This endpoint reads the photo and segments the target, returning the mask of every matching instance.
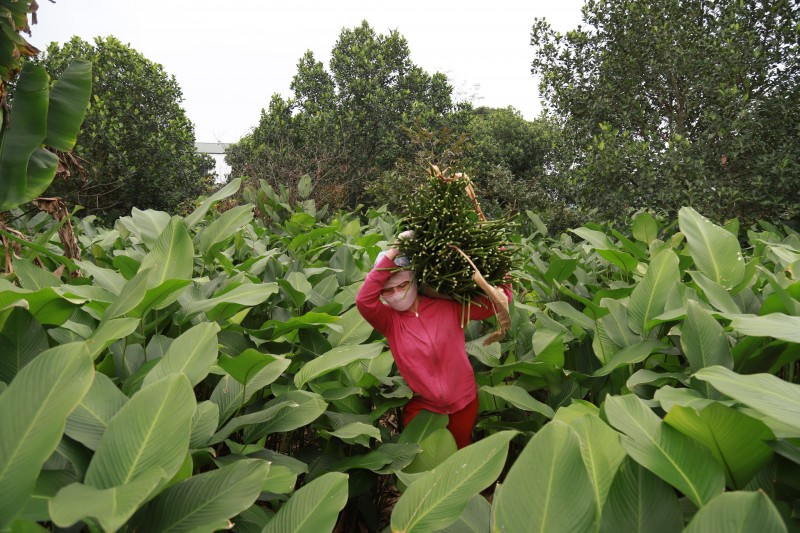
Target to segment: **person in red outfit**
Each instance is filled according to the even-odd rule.
[[[415,395],[403,408],[403,421],[406,425],[423,409],[449,416],[448,428],[453,435],[458,447],[462,448],[472,442],[472,431],[477,420],[478,408],[477,387],[471,364],[466,353],[462,317],[481,320],[494,315],[495,309],[489,300],[481,298],[470,303],[467,310],[462,310],[462,304],[449,299],[430,297],[420,294],[413,272],[406,270],[396,271],[397,248],[390,248],[378,258],[374,267],[367,276],[356,298],[356,306],[364,319],[385,336],[400,373]],[[404,231],[397,238],[412,238],[414,233]],[[502,288],[510,302],[511,292],[507,285]]]

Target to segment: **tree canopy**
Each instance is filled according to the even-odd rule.
[[[89,213],[99,213],[111,216],[129,213],[132,207],[176,211],[185,203],[206,192],[213,181],[213,159],[196,152],[193,126],[181,106],[182,92],[174,77],[167,74],[162,67],[113,37],[96,38],[92,44],[75,37],[61,47],[55,43],[50,45],[41,60],[52,76],[58,75],[73,59],[80,58],[93,62],[93,85],[90,108],[79,134],[74,152],[76,156],[66,180],[56,180],[46,194],[65,197],[71,204],[83,205]]]
[[[536,49],[531,71],[541,76],[541,88],[551,113],[563,123],[567,143],[557,173],[558,195],[566,201],[601,218],[614,218],[632,208],[651,207],[673,216],[682,205],[690,205],[718,220],[736,216],[747,222],[760,218],[792,218],[800,213],[800,67],[798,44],[799,9],[797,0],[756,1],[752,0],[687,1],[683,0],[613,2],[588,0],[583,9],[584,26],[560,35],[544,20],[534,22],[531,43]]]

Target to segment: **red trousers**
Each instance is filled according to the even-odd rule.
[[[472,432],[477,420],[479,401],[477,397],[466,406],[457,412],[449,414],[449,421],[447,428],[453,436],[459,449],[464,447],[472,443]],[[403,424],[407,425],[422,409],[417,398],[413,398],[403,407]]]

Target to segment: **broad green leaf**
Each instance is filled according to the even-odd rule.
[[[151,209],[141,210],[134,207],[131,211],[131,216],[118,218],[118,223],[128,227],[132,234],[136,236],[143,243],[149,248],[152,249],[159,237],[170,223],[172,217],[168,213]]]
[[[658,253],[652,260],[645,275],[632,292],[628,309],[629,324],[631,329],[637,333],[646,334],[648,330],[646,324],[651,320],[664,312],[669,291],[680,282],[679,263],[677,255],[670,249],[665,249]]]
[[[118,296],[105,311],[104,318],[109,319],[115,318],[123,315],[129,312],[138,306],[144,298],[146,293],[149,281],[150,275],[153,272],[152,268],[140,268],[136,275],[125,283]]]
[[[328,405],[319,395],[301,390],[295,390],[282,395],[265,404],[265,408],[269,408],[279,403],[287,402],[297,404],[296,406],[286,406],[279,410],[275,417],[266,423],[249,426],[246,430],[245,438],[251,442],[271,433],[286,432],[308,425],[324,413]]]
[[[695,378],[707,381],[719,391],[764,415],[789,426],[797,432],[796,436],[800,436],[800,385],[787,382],[775,376],[767,374],[740,375],[723,367],[716,366],[703,369],[694,374]]]
[[[354,422],[341,427],[334,431],[328,432],[331,435],[346,441],[362,436],[376,439],[377,441],[381,441],[381,436],[380,431],[377,427],[361,422]]]
[[[357,345],[365,342],[373,332],[372,326],[362,317],[357,308],[353,307],[341,315],[337,325],[341,326],[341,331],[334,330],[329,333],[328,340],[334,347],[350,345]]]
[[[238,177],[233,179],[223,187],[207,198],[190,214],[184,218],[184,223],[187,229],[192,229],[199,221],[203,219],[210,208],[213,204],[233,195],[239,190],[242,178]]]
[[[651,354],[665,348],[664,344],[660,341],[654,340],[642,340],[619,351],[602,367],[595,372],[593,376],[604,376],[609,374],[621,366],[638,363],[643,361],[648,358]]]
[[[143,298],[138,305],[127,313],[131,317],[143,317],[150,311],[154,309],[162,309],[168,306],[177,300],[180,296],[184,288],[191,284],[191,280],[167,280],[162,283],[147,290]]]
[[[611,341],[621,348],[634,344],[642,339],[631,330],[628,317],[627,306],[623,303],[611,298],[602,298],[601,305],[609,310],[609,314],[600,318],[597,322],[603,324],[603,329],[605,333]]]
[[[278,284],[289,297],[290,300],[299,311],[313,290],[305,275],[299,272],[290,272],[285,279],[276,280]]]
[[[199,232],[199,248],[202,254],[206,254],[216,245],[226,240],[232,236],[253,219],[253,204],[244,204],[227,210],[214,220],[205,228]]]
[[[681,331],[681,346],[688,361],[690,370],[694,372],[709,366],[719,365],[728,368],[733,368],[733,358],[731,352],[729,339],[722,326],[706,311],[696,302],[689,300],[687,304],[687,316]]]
[[[211,437],[207,444],[213,445],[223,441],[240,428],[247,426],[269,422],[279,414],[285,414],[284,409],[300,407],[298,403],[288,400],[271,403],[268,407],[258,411],[252,412],[233,418]]]
[[[321,356],[305,364],[294,376],[294,383],[297,388],[302,388],[307,382],[340,368],[354,361],[367,359],[371,359],[379,355],[383,350],[383,345],[379,343],[371,343],[364,345],[349,345],[339,346],[327,352]]]
[[[588,242],[595,248],[609,250],[617,250],[618,248],[605,233],[597,230],[593,230],[585,227],[580,227],[578,228],[569,230]]]
[[[181,374],[171,374],[163,379],[141,389],[124,405],[110,421],[86,473],[85,484],[100,489],[107,489],[124,485],[155,468],[162,468],[168,480],[177,472],[183,461],[188,447],[192,419],[196,406],[194,395],[188,379]]]
[[[27,291],[11,286],[13,290],[0,290],[0,309],[20,301],[24,302],[24,305],[36,319],[40,323],[44,325],[55,325],[59,326],[70,319],[77,306],[60,295],[52,288],[46,288],[33,292]]]
[[[440,530],[440,533],[485,533],[491,531],[491,506],[484,496],[477,494],[471,498],[457,520],[448,526]]]
[[[488,333],[485,336],[466,342],[465,347],[467,354],[475,358],[483,364],[489,367],[495,367],[500,365],[501,349],[500,343],[494,342],[488,345],[484,345],[484,340],[493,333]]]
[[[170,374],[179,373],[186,375],[193,387],[206,377],[212,365],[216,362],[219,352],[217,334],[220,330],[219,324],[213,322],[208,323],[202,323],[186,331],[171,343],[165,355],[147,375],[144,379],[143,386],[149,385]]]
[[[605,412],[611,425],[627,435],[622,441],[623,447],[633,459],[678,489],[699,507],[724,490],[724,471],[706,448],[664,423],[636,396],[630,394],[623,396],[608,396],[605,402]]]
[[[771,337],[788,342],[800,343],[800,316],[791,316],[781,313],[772,313],[764,316],[742,315],[725,315],[732,319],[731,326],[734,330],[745,335],[760,337]]]
[[[552,418],[555,414],[551,407],[537,400],[521,387],[511,385],[494,387],[490,386],[483,386],[479,389],[501,398],[512,405],[524,411],[538,412],[548,418]]]
[[[690,207],[682,207],[679,212],[679,224],[681,232],[686,236],[690,254],[698,268],[702,273],[713,281],[729,289],[734,287],[744,278],[745,266],[737,236],[716,225],[698,213]]]
[[[286,370],[291,363],[291,359],[286,359],[262,353],[254,349],[247,349],[235,357],[220,356],[217,364],[241,384],[246,385],[252,382],[257,383],[260,388],[274,382]]]
[[[228,528],[230,519],[251,506],[259,495],[270,467],[268,462],[256,459],[243,459],[218,469],[193,476],[168,488],[139,511],[131,522],[133,530],[168,533],[166,532],[211,532]]]
[[[348,475],[332,471],[317,478],[297,491],[278,511],[264,529],[262,533],[319,533],[325,531],[332,531],[340,512],[348,501]]]
[[[633,216],[632,233],[635,239],[649,245],[653,241],[658,237],[658,225],[651,213],[643,212]]]
[[[683,533],[744,533],[757,531],[761,533],[786,533],[788,530],[778,510],[768,496],[762,491],[755,492],[730,492],[719,495],[706,505],[699,509],[685,529]]]
[[[352,455],[332,464],[329,469],[333,471],[346,471],[356,469],[363,469],[375,471],[379,471],[391,462],[391,458],[386,454],[378,450],[373,450],[365,454]]]
[[[192,278],[194,267],[194,247],[190,236],[180,217],[176,216],[171,219],[154,244],[152,249],[143,259],[140,266],[141,271],[152,267],[153,271],[149,278],[149,287],[156,287],[171,279],[185,280]]]
[[[492,531],[537,532],[546,533],[558,531],[590,531],[594,522],[596,506],[591,482],[582,458],[579,438],[571,427],[559,421],[552,421],[539,430],[528,443],[514,463],[502,483],[495,491],[492,507]]]
[[[53,85],[50,91],[47,115],[47,135],[45,139],[45,145],[60,151],[70,151],[74,146],[77,140],[77,136],[86,113],[92,89],[92,62],[74,59]]]
[[[182,309],[188,317],[203,312],[208,312],[209,318],[215,320],[220,317],[229,317],[245,307],[251,307],[264,302],[272,295],[278,292],[278,286],[274,283],[246,283],[217,296],[184,304]]]
[[[495,481],[504,467],[509,441],[518,433],[510,431],[504,431],[485,438],[458,451],[437,467],[419,478],[411,484],[395,505],[391,517],[391,527],[393,531],[418,532],[435,531],[451,524],[458,519],[470,499]]]
[[[28,310],[21,307],[14,307],[0,314],[0,317],[4,317],[0,331],[0,371],[0,381],[8,383],[28,364],[41,353],[48,349],[48,340],[44,329],[40,323],[32,316]]]
[[[94,371],[91,358],[83,342],[54,347],[45,351],[18,372],[14,379],[0,395],[0,491],[0,529],[6,527],[21,510],[31,493],[43,464],[56,448],[64,430],[67,417],[91,387]]]
[[[157,466],[141,473],[138,477],[123,485],[104,488],[99,488],[78,483],[71,484],[60,490],[49,503],[50,514],[55,524],[64,527],[68,527],[88,517],[94,518],[105,531],[113,532],[122,527],[165,477],[164,471]]]
[[[590,318],[568,303],[566,302],[558,301],[556,302],[550,302],[545,305],[548,309],[561,316],[569,319],[573,322],[580,326],[585,330],[590,331],[594,328],[595,321]]]
[[[723,312],[736,314],[741,313],[741,309],[726,288],[710,279],[702,273],[697,271],[688,271],[694,281],[703,292],[711,305],[718,310]]]
[[[95,376],[91,387],[68,417],[64,433],[71,438],[81,443],[91,450],[96,450],[109,422],[128,400],[110,378],[98,372]]]
[[[109,320],[103,320],[86,340],[86,344],[93,359],[109,346],[118,340],[123,339],[134,332],[141,324],[140,320],[133,318],[118,318]]]
[[[96,285],[105,289],[114,295],[118,295],[126,282],[125,278],[115,270],[100,267],[88,261],[76,261],[76,265],[80,267],[81,271],[90,275]]]
[[[13,271],[22,288],[33,291],[48,287],[57,287],[61,285],[60,279],[50,271],[34,265],[31,261],[23,258],[14,258],[13,263]]]
[[[421,438],[418,442],[421,452],[402,470],[407,473],[416,473],[429,471],[437,467],[454,454],[458,449],[454,438],[449,430],[444,427],[433,431]]]
[[[715,457],[724,468],[727,484],[730,488],[743,489],[757,472],[767,464],[772,457],[772,450],[766,442],[775,439],[774,435],[764,423],[719,403],[713,403],[699,412],[690,408],[675,406],[669,411],[664,420],[666,423],[709,448]]]
[[[600,531],[604,533],[679,533],[683,527],[682,512],[674,488],[629,457],[626,457],[613,480],[603,511]]]
[[[619,250],[608,250],[598,249],[596,253],[625,272],[631,272],[635,270],[639,263],[639,261],[632,255]]]
[[[398,443],[402,444],[407,443],[414,443],[418,444],[426,437],[436,431],[441,429],[445,429],[449,422],[448,416],[431,412],[426,410],[423,410],[409,422],[405,426],[398,439]]]

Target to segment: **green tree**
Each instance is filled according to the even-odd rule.
[[[344,29],[332,51],[329,70],[308,51],[300,60],[291,86],[294,96],[285,100],[275,94],[252,133],[229,149],[226,159],[232,168],[231,176],[247,176],[264,179],[273,184],[291,184],[307,173],[314,179],[317,198],[334,204],[354,206],[364,199],[364,187],[379,174],[392,168],[399,159],[413,159],[416,150],[402,128],[419,123],[427,127],[441,126],[445,116],[455,108],[451,98],[452,88],[442,73],[430,75],[411,62],[408,42],[395,30],[386,35],[378,34],[365,22],[353,29]]]
[[[100,213],[111,217],[129,212],[132,207],[173,211],[206,191],[213,182],[213,159],[196,152],[193,126],[181,106],[182,92],[174,77],[167,74],[161,65],[151,62],[138,52],[113,37],[96,38],[92,44],[75,37],[61,47],[56,42],[49,46],[41,61],[52,75],[58,75],[75,57],[92,61],[94,79],[90,109],[81,129],[74,152],[76,157],[65,180],[56,180],[46,194],[64,197],[69,203],[83,205],[89,213]]]
[[[718,220],[736,216],[745,221],[761,218],[791,218],[800,214],[800,66],[798,44],[800,13],[797,0],[766,2],[751,0],[690,1],[684,0],[607,2],[588,0],[583,9],[584,26],[560,35],[543,20],[534,22],[531,43],[536,49],[531,71],[541,76],[541,89],[551,112],[564,126],[568,147],[559,166],[558,194],[568,202],[605,219],[620,216],[631,208],[652,207],[673,216],[681,205],[690,205]]]

